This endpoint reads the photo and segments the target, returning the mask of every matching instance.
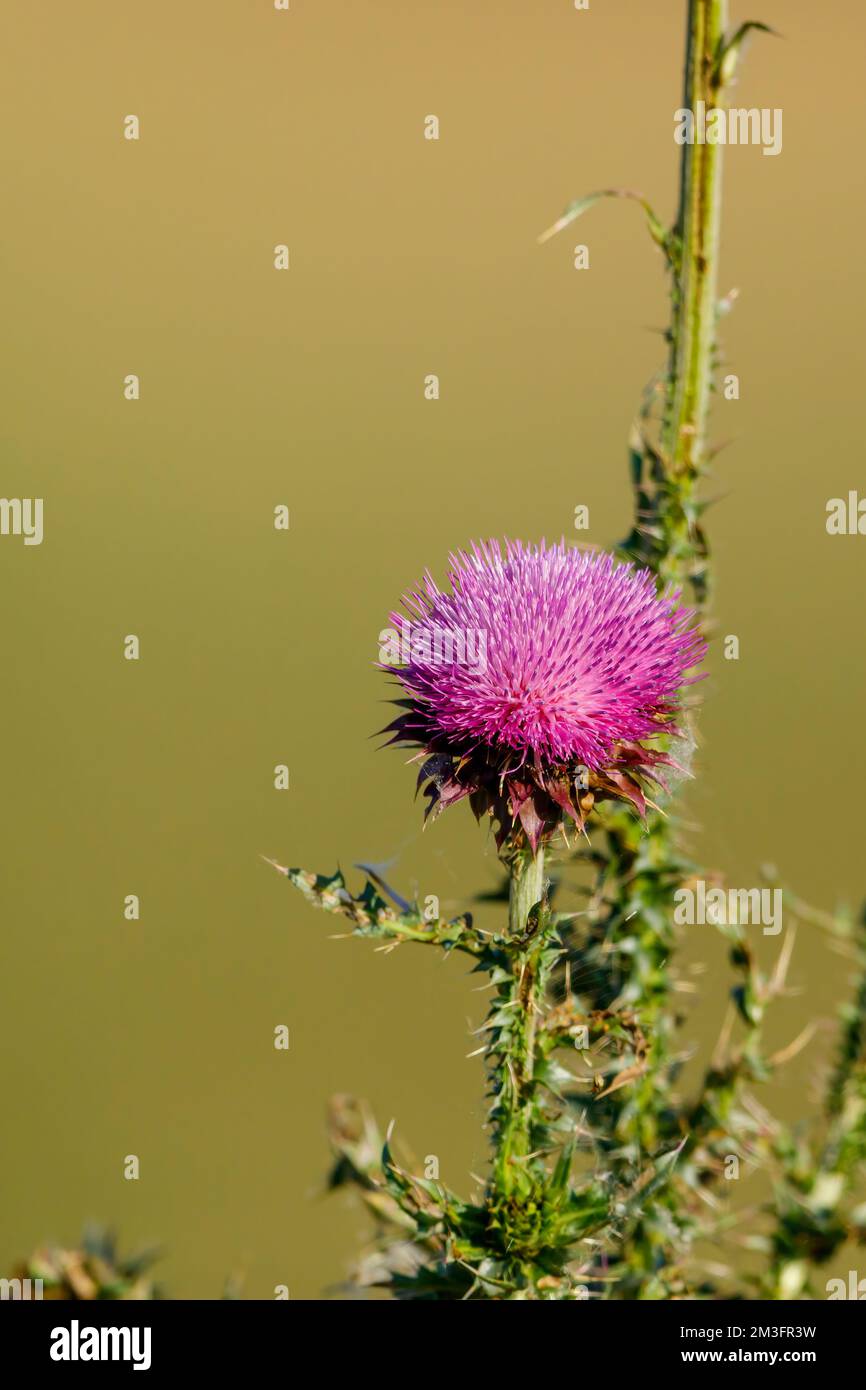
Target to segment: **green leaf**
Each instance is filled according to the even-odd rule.
[[[670,233],[663,225],[646,199],[640,194],[632,190],[624,189],[606,189],[587,195],[571,203],[562,215],[555,223],[539,236],[538,241],[541,245],[567,227],[602,199],[611,198],[626,199],[637,202],[645,211],[648,229],[653,240],[669,257],[670,253]]]
[[[347,918],[352,922],[355,935],[384,940],[394,945],[409,941],[440,946],[446,952],[455,949],[468,953],[483,963],[495,963],[498,955],[497,949],[473,928],[471,914],[463,914],[453,919],[429,921],[417,907],[403,912],[396,911],[368,877],[360,894],[352,895],[339,868],[332,875],[318,875],[299,868],[288,868],[267,857],[267,862],[300,891],[310,905]]]
[[[762,22],[750,21],[741,24],[730,38],[720,40],[713,77],[713,85],[721,89],[732,81],[739,61],[741,47],[749,32],[754,30],[778,37],[782,37],[777,31]]]

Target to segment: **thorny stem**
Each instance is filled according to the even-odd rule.
[[[527,1189],[526,1174],[521,1167],[532,1150],[532,1095],[539,989],[540,985],[534,951],[514,950],[510,955],[511,977],[502,1006],[510,1012],[506,1047],[502,1046],[502,1029],[491,1043],[491,1061],[498,1074],[493,1077],[497,1092],[497,1149],[494,1161],[494,1187],[499,1195],[509,1198]],[[509,940],[515,944],[527,937],[532,909],[543,900],[545,885],[544,850],[540,848],[534,855],[530,850],[519,850],[509,861]]]
[[[715,354],[722,146],[695,142],[682,146],[679,207],[669,246],[673,284],[664,411],[658,453],[646,446],[636,487],[635,532],[624,548],[655,572],[660,585],[690,586],[699,608],[707,600],[707,550],[700,527],[697,488],[705,463],[707,424]],[[679,860],[670,823],[656,817],[645,845],[624,816],[614,816],[608,829],[607,867],[616,884],[608,920],[598,927],[615,936],[632,933],[649,941],[634,957],[629,990],[651,1039],[647,1069],[637,1102],[626,1090],[611,1097],[611,1127],[617,1138],[651,1150],[662,1141],[660,1126],[670,1063],[668,1046],[670,977],[667,960],[671,943],[666,934],[656,934],[640,910],[645,901],[652,903],[662,885],[674,886]],[[695,114],[701,101],[709,112],[722,98],[718,59],[727,21],[727,0],[689,0],[683,107]],[[636,1289],[659,1262],[662,1247],[658,1233],[638,1223],[633,1239],[634,1268],[643,1270],[637,1277]],[[633,544],[642,535],[650,544]]]
[[[518,854],[510,863],[509,908],[509,933],[513,938],[525,933],[531,909],[542,900],[545,880],[544,869],[544,849],[540,848],[534,856],[528,850]]]
[[[644,560],[661,582],[682,584],[690,577],[699,602],[705,598],[705,551],[697,529],[695,491],[703,464],[717,320],[716,293],[721,201],[721,146],[695,142],[682,146],[679,208],[673,236],[673,304],[661,454],[664,476],[655,548]],[[695,113],[700,101],[712,109],[721,95],[718,55],[727,20],[727,0],[689,0],[684,107]],[[621,818],[614,818],[610,829],[610,853],[617,866],[622,902],[640,886],[634,879],[637,857],[632,826]],[[676,861],[670,824],[656,819],[652,827],[656,874]],[[666,1004],[667,969],[664,964],[669,942],[658,941],[655,999],[644,1001],[657,1019]],[[654,1051],[656,1065],[663,1065],[665,1050],[658,1037]],[[640,496],[636,524],[641,525]]]
[[[699,472],[703,459],[712,372],[717,311],[716,304],[721,198],[722,145],[695,141],[683,145],[679,210],[676,228],[677,258],[668,378],[668,396],[662,443],[669,474],[687,491]],[[716,55],[727,24],[727,0],[690,0],[684,99],[684,108],[696,114],[700,102],[708,112],[715,106],[722,92]]]
[[[621,548],[625,556],[653,570],[661,587],[690,588],[695,603],[702,609],[708,600],[709,565],[697,488],[706,465],[706,433],[715,357],[721,186],[722,145],[703,143],[696,138],[682,145],[679,204],[675,223],[664,243],[672,276],[672,315],[668,334],[669,352],[663,392],[665,404],[656,448],[644,431],[650,415],[650,395],[642,412],[633,450],[635,517],[632,532]],[[718,59],[723,50],[728,0],[689,0],[683,108],[695,116],[701,103],[707,113],[722,102],[725,65]]]

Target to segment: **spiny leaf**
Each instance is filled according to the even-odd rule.
[[[453,919],[428,920],[418,908],[409,907],[407,911],[397,912],[381,894],[369,876],[360,894],[352,895],[339,868],[332,875],[318,875],[299,868],[288,868],[267,857],[266,861],[297,888],[312,906],[346,917],[353,923],[354,934],[397,944],[409,941],[437,945],[446,951],[454,949],[468,953],[481,961],[495,962],[498,954],[474,928],[470,914],[463,914]]]

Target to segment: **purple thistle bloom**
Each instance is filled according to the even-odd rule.
[[[420,783],[427,782],[433,810],[470,795],[477,814],[486,809],[499,815],[503,839],[517,817],[535,847],[544,830],[567,814],[582,829],[583,815],[600,796],[624,796],[644,812],[645,798],[633,774],[659,781],[648,769],[671,759],[637,745],[639,740],[676,730],[677,694],[705,652],[705,643],[674,592],[658,596],[652,575],[603,554],[566,547],[565,543],[532,546],[506,541],[504,554],[496,541],[450,556],[450,592],[442,592],[427,572],[422,591],[403,597],[409,618],[390,615],[401,634],[399,658],[381,662],[401,683],[408,698],[398,702],[406,712],[390,726],[395,741],[424,749]]]

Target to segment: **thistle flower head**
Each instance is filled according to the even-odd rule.
[[[381,663],[403,686],[402,715],[389,727],[394,742],[417,746],[422,763],[419,785],[425,784],[434,813],[468,794],[477,813],[494,812],[500,824],[500,841],[517,821],[533,845],[566,814],[581,829],[585,813],[599,796],[623,796],[644,813],[645,799],[639,779],[659,780],[658,765],[672,761],[661,752],[640,747],[640,740],[676,731],[677,694],[704,653],[703,641],[673,593],[658,595],[651,575],[604,554],[555,545],[490,542],[451,556],[448,591],[440,590],[428,572],[419,591],[403,597],[407,616],[392,613],[391,646],[383,649]]]

